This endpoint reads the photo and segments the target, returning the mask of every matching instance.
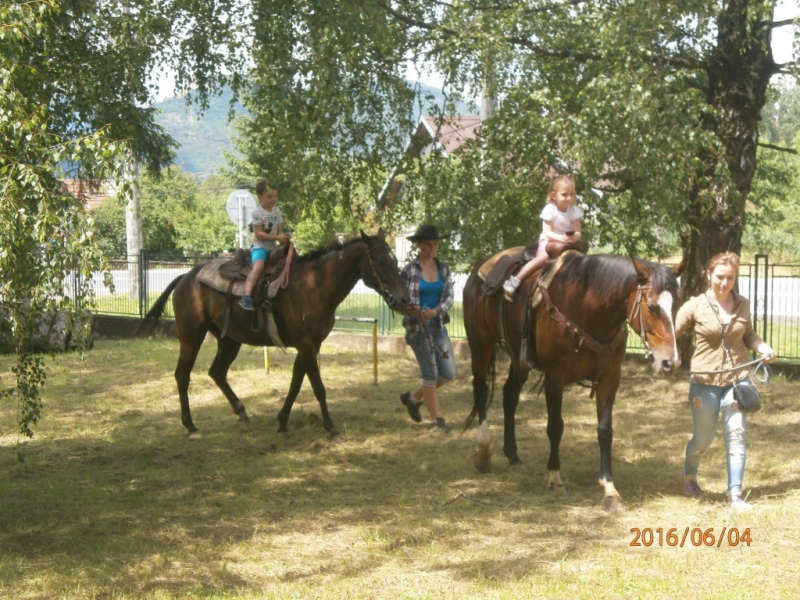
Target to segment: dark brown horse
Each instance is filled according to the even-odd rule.
[[[336,307],[343,301],[359,280],[380,293],[392,310],[405,311],[409,306],[408,290],[401,277],[396,259],[380,230],[376,236],[367,236],[362,230],[361,237],[343,244],[336,243],[293,260],[288,287],[271,300],[279,335],[284,344],[297,349],[289,391],[283,406],[278,415],[279,432],[286,432],[292,406],[307,375],[320,406],[324,428],[333,436],[338,435],[329,414],[326,401],[326,391],[321,379],[317,359],[320,346],[333,328]],[[264,331],[252,331],[251,326],[252,313],[234,303],[226,335],[220,338],[227,306],[226,294],[201,283],[196,277],[204,264],[173,280],[146,316],[139,328],[140,333],[150,332],[164,310],[168,298],[174,289],[173,303],[180,353],[175,374],[181,406],[181,420],[190,435],[198,434],[190,413],[188,390],[192,368],[207,332],[211,332],[217,339],[217,353],[208,373],[229,401],[242,429],[249,429],[249,420],[244,405],[232,390],[227,380],[227,374],[243,343],[257,346],[274,345]]]
[[[621,367],[626,351],[627,321],[642,338],[652,357],[654,372],[664,375],[674,372],[680,364],[675,338],[674,320],[679,304],[677,276],[681,268],[672,269],[636,258],[610,255],[584,255],[574,253],[564,256],[563,264],[555,275],[539,306],[529,308],[534,278],[527,279],[517,292],[513,304],[505,301],[502,294],[484,296],[477,265],[469,277],[464,290],[464,308],[465,326],[472,357],[474,406],[466,425],[479,416],[478,450],[474,464],[482,472],[490,468],[489,436],[486,418],[489,373],[494,364],[496,347],[504,348],[511,357],[510,371],[503,389],[504,430],[503,451],[513,470],[524,468],[516,450],[515,415],[521,389],[533,367],[542,370],[548,417],[547,430],[550,445],[548,490],[566,493],[560,478],[559,444],[563,433],[562,404],[563,391],[566,385],[584,380],[591,381],[596,403],[600,452],[600,483],[604,489],[603,505],[606,510],[622,508],[622,500],[613,484],[611,461],[613,405],[621,377]]]

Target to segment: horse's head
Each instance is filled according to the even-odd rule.
[[[406,311],[410,306],[410,300],[407,286],[401,275],[396,257],[385,240],[385,235],[381,227],[376,236],[370,236],[361,231],[361,236],[367,247],[367,251],[361,266],[361,278],[367,286],[378,291],[391,309],[400,312]]]
[[[680,367],[680,360],[676,341],[675,320],[680,303],[679,286],[677,279],[685,267],[685,262],[671,269],[664,265],[652,263],[631,256],[636,275],[636,288],[631,291],[628,302],[627,315],[632,328],[642,339],[649,355],[652,359],[654,371],[661,375],[671,374]]]

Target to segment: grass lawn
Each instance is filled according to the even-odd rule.
[[[201,351],[190,390],[194,421],[204,435],[189,441],[181,425],[173,373],[177,356],[176,340],[97,342],[84,359],[68,354],[49,362],[44,415],[34,440],[20,440],[15,433],[16,406],[10,401],[0,408],[0,597],[61,599],[454,598],[526,599],[533,598],[796,598],[800,577],[800,406],[797,383],[778,377],[762,389],[764,409],[748,421],[748,461],[745,484],[755,508],[747,513],[733,514],[723,502],[726,483],[724,447],[720,434],[701,465],[700,481],[707,493],[701,501],[682,496],[679,475],[692,421],[686,404],[687,378],[653,379],[644,366],[626,366],[615,412],[614,474],[628,509],[609,515],[600,510],[599,463],[594,405],[584,387],[571,387],[565,395],[562,475],[570,495],[563,499],[545,493],[547,449],[545,402],[526,386],[517,415],[518,444],[528,472],[510,473],[502,453],[502,413],[498,396],[489,413],[495,451],[493,472],[480,476],[471,464],[476,430],[460,436],[457,426],[472,406],[469,364],[459,360],[457,381],[441,389],[442,413],[454,427],[449,436],[431,432],[411,422],[397,396],[418,381],[416,365],[410,356],[380,356],[380,387],[373,386],[369,356],[323,346],[322,369],[332,416],[344,439],[333,443],[322,429],[318,406],[306,381],[294,408],[286,436],[278,436],[276,416],[289,385],[293,353],[271,352],[271,374],[264,374],[262,349],[244,347],[229,378],[251,414],[252,432],[241,433],[228,403],[206,374],[215,350],[208,342]],[[728,533],[720,546],[693,545],[690,532],[713,528],[715,539],[724,527]],[[652,545],[632,546],[636,529],[652,531]],[[690,533],[683,545],[669,546],[667,532]],[[2,386],[9,386],[9,358],[0,358]],[[728,536],[732,529],[751,540],[732,545]]]

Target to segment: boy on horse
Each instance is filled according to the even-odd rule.
[[[280,244],[287,243],[291,238],[291,234],[282,232],[282,213],[277,206],[278,198],[278,191],[276,186],[270,183],[266,179],[262,179],[256,185],[255,191],[260,205],[254,209],[252,215],[254,234],[253,245],[251,249],[251,260],[252,268],[245,283],[245,293],[239,301],[239,305],[246,310],[254,310],[252,292],[258,279],[264,270],[265,263],[269,258],[271,251]]]

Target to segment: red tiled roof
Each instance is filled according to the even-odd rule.
[[[431,140],[435,140],[442,149],[448,154],[456,150],[465,142],[475,138],[477,129],[481,122],[480,115],[466,115],[464,116],[449,117],[440,121],[437,117],[429,116],[422,117],[416,133],[417,136],[423,139],[427,137]]]
[[[115,192],[112,185],[108,182],[101,183],[99,189],[92,189],[85,181],[78,179],[66,179],[62,181],[64,191],[71,194],[83,202],[84,206],[87,210],[92,210],[98,207],[107,199],[114,196]]]
[[[385,208],[390,199],[398,196],[403,184],[396,179],[405,169],[403,164],[409,155],[413,153],[424,156],[432,152],[434,148],[439,148],[447,155],[453,153],[467,141],[475,138],[481,119],[479,115],[469,115],[441,118],[428,115],[421,118],[413,137],[405,148],[404,155],[386,182],[378,197],[378,208]]]

